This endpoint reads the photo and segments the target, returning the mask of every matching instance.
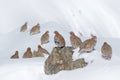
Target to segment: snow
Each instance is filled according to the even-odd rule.
[[[3,63],[3,65],[1,65],[0,70],[1,70],[0,75],[0,79],[2,80],[6,80],[10,79],[13,80],[22,80],[20,79],[25,80],[27,79],[28,80],[37,80],[41,78],[43,78],[42,80],[44,80],[44,77],[46,75],[43,75],[44,73],[43,69],[44,70],[43,64],[44,66],[44,62],[42,61],[46,60],[41,58],[42,59],[36,59],[32,58],[34,59],[26,59],[22,60],[24,59],[16,60],[8,60]]]
[[[118,74],[120,73],[119,66],[120,68],[119,61],[120,61],[119,56],[120,56],[118,52],[119,52],[119,47],[120,47],[118,43],[119,43],[119,39],[113,38],[98,38],[98,41],[96,46],[96,50],[90,53],[86,53],[79,55],[78,50],[79,52],[79,49],[75,49],[74,51],[73,60],[75,60],[79,58],[85,58],[85,62],[86,61],[89,63],[87,67],[70,71],[62,71],[57,74],[53,75],[45,75],[44,70],[44,63],[47,57],[43,58],[36,58],[26,59],[22,59],[22,56],[28,46],[32,48],[32,51],[37,49],[37,45],[40,44],[40,36],[48,29],[50,32],[50,43],[43,45],[43,47],[47,49],[50,53],[52,49],[55,45],[53,41],[54,31],[57,30],[63,35],[67,43],[67,45],[70,45],[69,38],[69,32],[73,29],[71,28],[70,30],[69,26],[65,25],[62,25],[58,23],[52,22],[44,24],[43,24],[42,23],[41,32],[42,33],[31,36],[30,37],[29,30],[24,33],[19,32],[19,28],[14,30],[14,31],[7,34],[4,35],[6,36],[2,36],[1,41],[1,48],[2,55],[0,55],[1,60],[0,63],[0,80],[9,80],[7,79],[16,80],[57,80],[77,80],[81,79],[88,80],[88,79],[93,80],[107,80],[105,79],[114,80],[112,79],[118,80],[120,79]],[[106,41],[112,46],[113,50],[113,56],[111,60],[112,61],[107,61],[102,58],[100,50],[102,45],[104,41]],[[10,59],[10,56],[13,55],[16,50],[18,50],[20,54],[20,59]],[[88,39],[84,36],[80,38],[83,40]],[[4,44],[4,47],[2,47],[3,46]],[[49,45],[51,46],[48,46]]]
[[[0,24],[0,33],[4,34],[9,32],[21,26],[21,24],[22,24],[27,21],[31,27],[37,23],[43,24],[49,22],[58,22],[62,24],[66,24],[72,27],[73,31],[79,31],[85,35],[89,36],[92,33],[98,35],[96,36],[120,38],[120,31],[119,33],[120,27],[120,19],[119,15],[120,11],[119,6],[119,0],[75,0],[77,1],[71,0],[43,0],[18,0],[20,1],[12,0],[11,1],[5,0],[0,0],[0,8],[1,12],[0,19],[1,23]]]
[[[119,55],[120,49],[120,42],[119,44],[120,38],[120,19],[119,15],[120,13],[119,4],[120,0],[18,0],[20,1],[13,0],[7,1],[9,0],[0,0],[0,11],[1,9],[0,19],[1,23],[0,24],[0,60],[0,80],[69,80],[120,80],[119,73],[120,75],[120,68],[119,70],[120,64],[119,65],[120,60],[120,53]],[[42,46],[50,52],[51,52],[52,48],[56,46],[53,39],[55,30],[59,31],[63,36],[65,38],[66,44],[66,45],[70,46],[70,42],[69,38],[70,36],[68,32],[73,31],[83,40],[90,38],[90,35],[93,34],[97,36],[98,37],[96,46],[95,47],[96,50],[90,53],[86,53],[79,55],[78,50],[79,52],[79,49],[73,50],[75,51],[73,55],[73,60],[75,60],[79,58],[85,58],[85,60],[89,63],[87,67],[70,71],[62,71],[56,74],[52,75],[45,75],[44,70],[44,63],[46,59],[48,56],[44,58],[39,58],[23,59],[22,56],[24,52],[25,52],[27,47],[31,47],[32,51],[37,50],[37,45],[41,44],[40,43],[40,39],[41,35],[47,30],[51,31],[50,32],[50,43],[44,45]],[[112,58],[110,61],[104,60],[101,56],[101,47],[103,43],[105,41],[111,45],[112,46],[113,54]],[[41,28],[40,33],[32,36],[28,34],[30,30],[36,23],[40,23]],[[27,21],[28,22],[29,28],[26,32],[22,33],[20,32],[20,28],[22,24]],[[20,59],[10,59],[10,56],[13,55],[16,50],[20,51],[19,52]],[[79,32],[83,34],[83,36],[80,35]]]

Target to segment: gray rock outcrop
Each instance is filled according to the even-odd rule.
[[[57,47],[53,48],[53,49],[51,53],[47,59],[46,59],[44,67],[45,74],[49,74],[47,75],[51,74],[55,74],[59,72],[59,71],[66,70],[71,70],[79,68],[82,68],[86,66],[87,64],[83,58],[81,59],[79,59],[75,61],[72,60],[73,50],[71,47],[66,47],[62,48]]]

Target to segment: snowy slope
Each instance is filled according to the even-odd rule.
[[[31,26],[37,23],[38,22],[41,24],[43,24],[47,22],[58,22],[62,24],[66,24],[70,26],[75,31],[79,31],[85,35],[88,35],[92,33],[98,35],[96,36],[105,37],[115,37],[119,38],[120,36],[120,31],[119,33],[120,27],[120,18],[119,16],[120,12],[119,5],[120,1],[118,0],[74,0],[76,1],[72,0],[18,0],[20,1],[13,0],[7,1],[9,0],[0,0],[0,8],[1,12],[0,19],[1,23],[0,24],[0,32],[2,33],[6,33],[11,31],[18,27],[26,21],[28,21],[29,25]]]

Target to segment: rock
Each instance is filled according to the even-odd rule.
[[[63,69],[64,69],[62,66],[63,60],[62,62],[62,57],[60,55],[58,51],[59,48],[54,48],[52,52],[45,62],[45,64],[44,69],[45,67],[45,73],[48,74],[54,74],[58,72]],[[58,66],[59,66],[59,67],[58,68]],[[61,68],[60,69],[60,67],[61,67]]]
[[[73,50],[74,49],[70,47],[66,47],[60,48],[61,47],[57,47],[53,48],[53,49],[49,57],[46,59],[44,67],[45,74],[49,75],[50,74],[55,74],[62,70],[71,70],[79,68],[82,68],[86,66],[88,64],[83,60],[85,59],[79,59],[75,61],[72,60]]]
[[[80,58],[82,59],[79,59],[75,61],[73,61],[73,69],[82,68],[86,66],[87,66],[88,63],[85,62],[84,58]]]
[[[71,70],[72,68],[72,59],[73,61],[72,57],[73,53],[73,48],[71,47],[66,47],[62,48],[59,52],[60,56],[62,57],[64,68],[64,70]]]

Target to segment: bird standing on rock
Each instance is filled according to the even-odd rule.
[[[54,41],[57,46],[58,47],[62,48],[65,47],[65,40],[61,34],[57,31],[54,31],[55,35],[54,37]]]

